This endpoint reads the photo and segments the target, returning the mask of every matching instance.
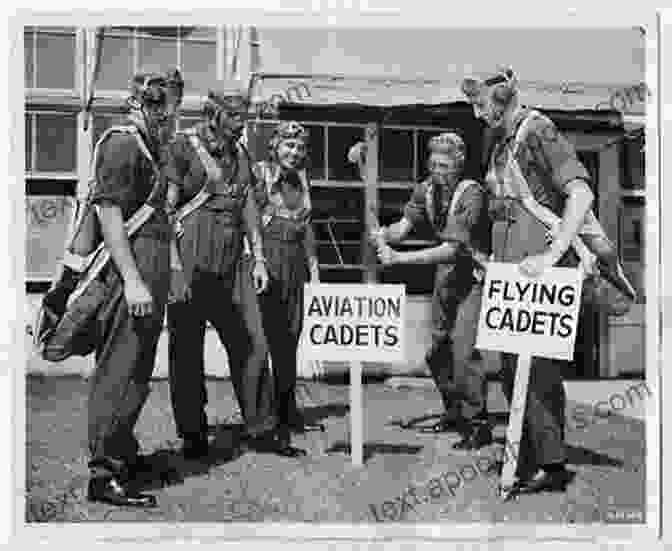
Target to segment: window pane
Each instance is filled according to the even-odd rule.
[[[627,169],[625,177],[623,181],[623,188],[628,189],[644,189],[645,183],[645,164],[644,141],[644,136],[638,139],[625,141],[625,154],[626,156],[625,165]]]
[[[204,94],[209,86],[211,86],[216,77],[216,43],[205,43],[184,41],[182,49],[181,67],[185,84],[185,93],[193,93]]]
[[[105,36],[102,41],[101,64],[101,69],[97,86],[98,90],[127,90],[132,76],[133,66],[132,43],[131,38],[121,38]]]
[[[32,168],[32,126],[31,122],[32,118],[31,115],[26,114],[25,117],[25,171],[29,172]]]
[[[75,36],[38,33],[37,38],[36,68],[37,88],[75,89]]]
[[[325,140],[325,130],[323,126],[313,125],[305,125],[310,137],[308,156],[310,177],[313,179],[324,179],[325,169],[324,171]]]
[[[328,128],[328,167],[329,173],[328,177],[330,180],[351,181],[360,181],[358,170],[356,166],[348,161],[347,156],[349,149],[357,142],[363,140],[364,135],[363,128],[349,127],[340,127],[332,126]]]
[[[361,283],[363,280],[363,271],[358,269],[320,269],[320,281],[326,283]]]
[[[75,170],[76,162],[76,119],[74,115],[37,114],[37,158],[36,167],[37,171],[46,171],[71,172]]]
[[[383,129],[380,142],[379,161],[380,163],[379,168],[382,181],[413,181],[413,134],[411,131],[394,129]]]
[[[362,264],[362,253],[361,249],[364,226],[363,222],[364,202],[363,190],[359,189],[327,188],[312,188],[311,193],[311,199],[313,206],[313,225],[318,245],[318,257],[321,264],[341,264],[341,259],[344,264]],[[335,240],[338,250],[334,245]]]
[[[644,224],[645,218],[645,207],[642,201],[635,199],[625,199],[620,210],[620,237],[619,235],[621,257],[625,273],[642,298],[645,296],[644,289],[645,256],[644,258],[646,229]]]
[[[141,70],[155,70],[162,72],[177,66],[177,39],[172,39],[139,38],[138,67]]]
[[[24,50],[25,72],[25,88],[33,88],[34,54],[33,52],[34,44],[33,34],[25,31],[24,36]]]

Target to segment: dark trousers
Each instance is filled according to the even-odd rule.
[[[485,415],[487,403],[487,386],[482,359],[475,346],[482,294],[482,285],[473,279],[471,265],[453,267],[441,265],[437,267],[436,281],[432,301],[432,315],[433,319],[432,344],[426,355],[426,360],[437,388],[441,395],[446,411],[455,413],[462,419],[466,421]]]
[[[272,360],[276,407],[280,428],[287,434],[289,426],[298,416],[298,411],[295,392],[297,383],[297,352],[303,324],[303,307],[304,285],[308,278],[305,252],[303,242],[292,221],[276,218],[264,230],[264,242],[270,277],[269,288],[260,297],[264,330],[268,343]]]
[[[88,404],[88,445],[91,458],[90,465],[93,476],[117,475],[123,473],[126,467],[135,460],[140,445],[132,432],[150,391],[149,383],[155,364],[156,348],[162,328],[169,287],[169,246],[168,241],[150,237],[139,236],[132,242],[132,248],[140,274],[150,289],[154,300],[153,315],[140,318],[130,315],[123,293],[123,286],[116,267],[111,264],[103,277],[111,290],[110,298],[103,307],[99,316],[101,342],[96,351],[95,360],[95,370],[91,379]]]
[[[531,469],[546,464],[565,461],[566,455],[564,440],[564,422],[566,395],[562,379],[563,361],[546,358],[532,357],[526,404],[524,415],[522,436],[518,452],[519,462],[519,470]],[[504,393],[508,401],[512,401],[518,356],[513,354],[501,353],[502,363],[501,375]]]
[[[264,328],[269,347],[272,360],[275,393],[274,398],[276,403],[279,426],[287,428],[297,412],[296,394],[297,376],[297,352],[301,331],[302,320],[301,315],[303,287],[298,295],[291,298],[283,297],[282,282],[272,277],[267,292],[262,295],[260,303],[262,308]]]
[[[207,423],[205,408],[207,397],[205,382],[204,345],[206,322],[210,322],[216,331],[228,355],[232,383],[248,432],[255,434],[272,428],[270,377],[267,358],[268,350],[263,332],[260,311],[247,264],[237,263],[236,273],[227,278],[195,270],[191,286],[192,296],[190,301],[170,304],[168,308],[169,340],[169,371],[171,398],[178,435],[183,438],[192,438],[206,433]]]
[[[563,367],[567,362],[546,358],[532,357],[522,435],[519,453],[519,472],[549,463],[564,461],[566,452],[564,443],[565,423],[565,403],[566,397],[562,379]],[[519,263],[524,257],[541,253],[548,249],[545,227],[526,211],[518,201],[501,200],[493,205],[493,246],[496,261]],[[503,390],[510,404],[513,394],[517,356],[513,354],[502,354],[502,371]],[[568,254],[557,265],[562,266],[576,266],[576,259]]]

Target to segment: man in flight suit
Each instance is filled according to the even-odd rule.
[[[457,428],[463,439],[454,445],[455,449],[474,450],[492,442],[492,435],[486,412],[486,384],[482,360],[474,348],[481,302],[483,270],[479,262],[485,259],[489,250],[489,227],[486,195],[480,184],[472,180],[462,180],[466,152],[465,144],[459,135],[449,132],[430,139],[430,178],[416,186],[399,222],[372,232],[371,239],[379,245],[378,255],[384,265],[403,264],[435,264],[437,268],[432,304],[433,323],[432,344],[425,358],[443,401],[445,412],[441,420],[432,428],[434,432],[445,432]],[[417,251],[399,252],[389,247],[388,243],[397,243],[403,240],[413,228],[428,223],[440,245]]]
[[[246,92],[239,87],[223,84],[209,92],[203,106],[204,120],[185,132],[178,133],[168,149],[165,174],[170,186],[177,187],[177,227],[179,254],[172,265],[173,279],[182,282],[183,292],[176,291],[175,301],[168,306],[169,342],[169,370],[171,397],[178,434],[184,441],[183,453],[189,458],[200,458],[208,454],[204,352],[206,321],[213,325],[227,351],[232,382],[245,423],[245,436],[271,442],[276,422],[272,412],[268,351],[256,294],[264,291],[269,282],[261,239],[260,222],[254,195],[254,180],[248,154],[238,142],[244,127],[248,104]],[[209,194],[207,200],[180,220],[180,212],[194,203],[203,191]],[[253,266],[250,275],[249,264],[243,261],[244,236],[249,240]]]
[[[104,242],[112,258],[99,276],[109,293],[98,315],[100,342],[97,347],[88,403],[89,465],[91,476],[88,489],[88,499],[123,506],[151,507],[157,505],[154,496],[140,493],[133,489],[133,473],[140,462],[139,449],[133,430],[149,392],[149,380],[154,367],[157,344],[162,328],[170,281],[169,250],[172,232],[165,209],[165,186],[154,187],[156,173],[149,154],[156,163],[159,157],[159,141],[166,118],[165,77],[159,74],[141,73],[133,77],[129,102],[131,108],[127,123],[99,142],[94,170],[96,182],[89,198],[96,209]],[[150,219],[129,239],[123,223],[147,201],[156,209]]]
[[[474,114],[495,131],[497,137],[491,152],[486,181],[494,197],[491,201],[490,215],[493,221],[492,242],[495,261],[519,263],[521,273],[529,277],[536,277],[552,266],[577,267],[579,260],[569,245],[577,235],[593,203],[594,195],[589,184],[591,176],[578,159],[574,148],[545,115],[534,115],[527,127],[526,139],[516,148],[512,147],[518,130],[531,111],[519,103],[517,79],[513,71],[507,67],[485,79],[464,79],[462,89],[474,109]],[[562,377],[565,361],[540,357],[532,357],[522,435],[519,446],[518,489],[522,491],[563,490],[571,477],[566,469],[565,430],[565,392]],[[520,191],[516,192],[510,176],[508,158],[514,154],[533,199],[563,219],[550,241],[547,229],[524,205]],[[513,395],[517,358],[516,354],[502,353],[503,390],[510,402]]]

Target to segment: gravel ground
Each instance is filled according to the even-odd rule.
[[[27,377],[26,508],[25,517],[28,522],[127,521],[211,522],[222,521],[380,522],[392,521],[517,522],[593,523],[603,521],[610,507],[626,506],[644,510],[645,426],[641,421],[616,415],[594,420],[587,428],[568,427],[567,443],[570,466],[576,474],[566,493],[541,493],[502,504],[496,495],[497,478],[487,470],[502,443],[506,428],[504,416],[499,416],[495,432],[497,442],[475,454],[460,454],[449,448],[457,436],[446,434],[436,436],[399,428],[395,420],[439,411],[440,401],[437,392],[421,389],[392,389],[381,383],[365,384],[363,390],[365,414],[365,468],[352,468],[347,447],[349,427],[349,388],[345,385],[307,382],[299,395],[308,416],[326,423],[327,431],[296,436],[295,444],[310,450],[307,458],[291,459],[256,452],[232,453],[240,420],[229,380],[208,380],[208,414],[212,432],[212,452],[206,461],[187,461],[180,457],[166,381],[156,381],[136,428],[144,453],[152,454],[157,474],[145,481],[147,489],[158,496],[159,508],[148,511],[127,509],[89,503],[84,499],[87,480],[86,457],[86,403],[87,381],[79,377]],[[502,403],[493,405],[490,410],[501,410]]]

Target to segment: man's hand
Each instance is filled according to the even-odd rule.
[[[171,283],[169,299],[170,302],[185,302],[190,300],[191,296],[191,291],[183,270],[174,268],[171,271]]]
[[[380,261],[383,265],[390,265],[398,263],[399,259],[399,253],[386,244],[381,245],[383,246],[379,246],[377,253]]]
[[[371,243],[376,246],[387,242],[387,232],[385,227],[382,226],[377,228],[369,230],[369,239]]]
[[[264,292],[268,286],[269,278],[265,263],[259,261],[255,261],[252,272],[252,276],[256,293],[259,294]]]
[[[146,284],[140,279],[133,278],[125,281],[124,286],[124,294],[129,310],[130,314],[140,317],[152,314],[153,310],[153,299],[150,291]]]
[[[520,272],[528,277],[535,278],[541,276],[545,270],[554,266],[557,262],[559,260],[556,255],[550,252],[547,252],[542,254],[531,256],[526,258],[520,263],[519,268]]]

